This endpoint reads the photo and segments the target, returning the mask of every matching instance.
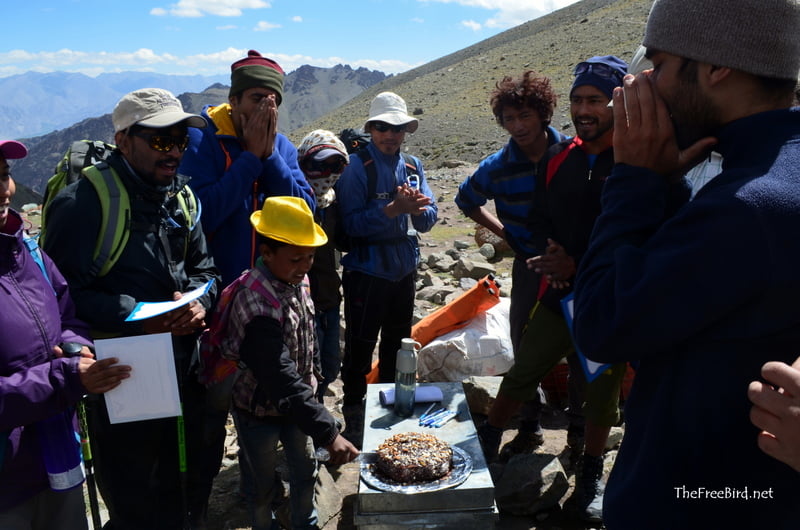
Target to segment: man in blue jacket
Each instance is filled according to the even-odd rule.
[[[795,0],[655,0],[649,16],[643,42],[655,69],[624,80],[623,89],[614,92],[615,166],[602,192],[603,209],[579,269],[575,290],[575,327],[578,346],[589,358],[600,362],[639,361],[639,367],[626,408],[626,433],[605,491],[604,518],[607,528],[800,528],[800,473],[758,450],[759,430],[750,425],[747,389],[766,361],[793,362],[800,339],[797,301],[800,296],[800,170],[800,110],[791,106],[800,64],[800,4]],[[691,201],[680,175],[712,148],[724,157],[722,172],[706,184]]]
[[[278,108],[282,100],[284,73],[278,63],[251,49],[246,57],[231,64],[231,85],[228,103],[216,106],[206,106],[201,114],[209,124],[205,129],[189,129],[190,141],[180,166],[181,173],[191,176],[191,185],[203,204],[201,217],[211,253],[222,275],[223,287],[252,265],[256,255],[255,238],[249,219],[252,213],[259,210],[267,196],[296,196],[305,199],[313,212],[315,205],[314,193],[298,165],[296,149],[287,137],[277,132]]]
[[[382,92],[373,99],[364,129],[372,136],[367,148],[369,156],[366,162],[357,152],[351,155],[349,164],[341,176],[336,189],[345,232],[354,239],[354,247],[342,258],[346,329],[342,375],[347,436],[358,445],[362,404],[367,389],[366,376],[370,371],[373,352],[380,332],[379,361],[379,382],[393,382],[397,352],[404,337],[410,337],[414,304],[416,271],[420,256],[417,232],[428,232],[436,222],[438,209],[419,160],[412,156],[413,168],[400,153],[406,133],[413,133],[418,128],[418,120],[408,115],[405,100],[392,92]],[[374,193],[370,196],[369,178],[365,164],[372,164],[375,175]]]
[[[522,330],[535,303],[540,275],[527,267],[525,260],[538,254],[542,249],[535,248],[528,225],[534,198],[536,176],[545,169],[547,148],[567,138],[549,124],[558,99],[549,79],[530,70],[517,77],[507,76],[498,82],[490,97],[491,110],[497,122],[510,136],[507,144],[500,150],[484,159],[475,172],[461,183],[455,202],[463,213],[508,242],[515,254],[512,272],[511,306],[509,313],[511,336],[515,357],[515,367],[508,373],[512,376],[505,383],[522,379],[521,384],[497,395],[486,422],[478,428],[478,432],[487,462],[497,457],[503,429],[525,401],[518,435],[503,448],[504,456],[516,453],[530,452],[545,441],[539,421],[543,400],[538,385],[530,385],[523,374],[518,374],[522,365],[518,356]],[[485,206],[492,198],[495,203],[496,216]]]

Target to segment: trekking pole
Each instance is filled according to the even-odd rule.
[[[177,417],[178,453],[180,486],[181,490],[181,497],[183,517],[183,529],[188,530],[191,528],[188,510],[188,495],[187,472],[186,444],[185,439],[185,429],[183,411],[183,405],[181,402],[181,415]]]
[[[90,508],[93,530],[101,530],[102,526],[94,474],[93,473],[93,458],[90,445],[90,441],[88,425],[84,399],[82,399],[78,402],[77,409],[81,447],[83,456],[86,475],[86,481],[89,499]]]

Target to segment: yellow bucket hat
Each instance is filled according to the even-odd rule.
[[[293,245],[305,247],[318,247],[327,243],[328,239],[323,229],[314,222],[313,215],[305,200],[299,197],[283,196],[268,197],[265,201],[261,210],[251,214],[250,221],[257,232],[266,237]]]

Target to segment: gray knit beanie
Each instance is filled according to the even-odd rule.
[[[707,63],[731,68],[755,75],[779,79],[796,79],[800,70],[800,0],[655,0],[648,18],[643,44],[648,48]]]

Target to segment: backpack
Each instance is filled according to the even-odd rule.
[[[23,241],[31,256],[37,265],[48,284],[52,287],[52,283],[44,263],[40,246],[38,245],[37,238],[26,234],[23,237]]]
[[[370,136],[355,129],[345,129],[340,133],[340,137],[350,154],[354,153],[360,158],[365,170],[367,178],[367,199],[391,198],[376,193],[377,174],[372,157],[366,148],[370,141]],[[371,240],[367,238],[350,236],[346,232],[341,217],[340,211],[337,207],[334,211],[337,216],[334,227],[333,241],[335,248],[341,252],[350,252],[357,246],[361,245],[386,243],[395,241],[395,238],[384,240]],[[410,175],[418,175],[419,171],[412,156],[406,153],[400,152],[401,156]]]
[[[367,133],[359,129],[345,128],[339,134],[339,138],[344,144],[348,153],[351,154],[365,148],[371,142],[371,136]]]
[[[54,174],[47,182],[43,200],[43,216],[44,214],[44,206],[63,188],[79,179],[83,169],[99,162],[107,160],[116,147],[103,141],[79,140],[73,142],[56,166]]]
[[[100,200],[101,212],[101,225],[93,254],[93,263],[89,272],[92,276],[101,277],[107,274],[119,258],[127,243],[130,233],[130,200],[125,187],[117,174],[108,165],[107,160],[116,147],[101,141],[79,140],[73,143],[56,166],[54,174],[48,181],[43,202],[40,238],[43,242],[46,237],[47,211],[50,201],[63,189],[83,177],[91,182]],[[187,185],[176,196],[178,207],[182,211],[190,233],[199,218],[199,205],[195,196]],[[188,247],[188,232],[184,248],[184,255]]]
[[[240,374],[246,369],[246,365],[238,356],[238,352],[228,351],[223,342],[226,337],[230,316],[231,303],[236,293],[243,289],[253,289],[263,297],[275,309],[280,308],[280,303],[275,294],[260,282],[252,278],[250,271],[245,271],[235,280],[223,289],[210,320],[210,324],[201,334],[199,339],[197,379],[207,388],[206,402],[216,410],[228,411],[233,387]]]

